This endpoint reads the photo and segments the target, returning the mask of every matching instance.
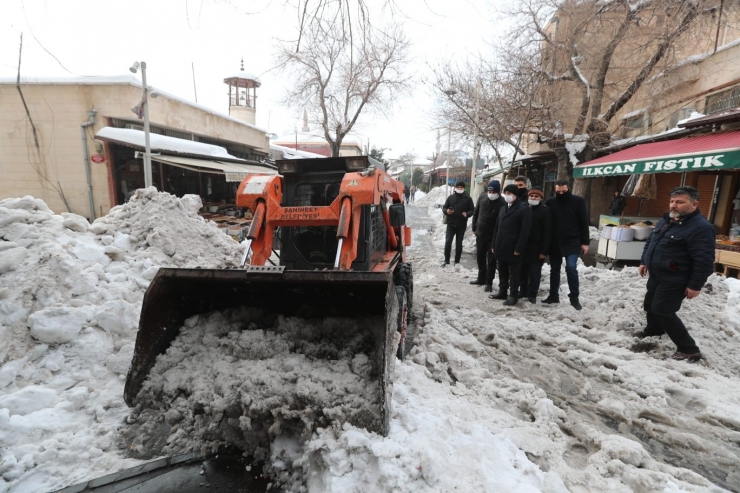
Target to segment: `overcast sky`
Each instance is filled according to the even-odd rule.
[[[280,70],[274,70],[274,49],[279,39],[294,39],[296,15],[290,0],[0,0],[0,76],[16,76],[20,33],[24,40],[21,74],[26,76],[129,75],[128,68],[135,60],[146,60],[148,84],[183,98],[195,100],[191,63],[194,64],[198,103],[226,113],[228,109],[226,86],[222,79],[238,70],[243,55],[246,70],[260,77],[263,86],[258,90],[257,125],[285,137],[294,131],[304,108],[287,108],[280,103],[288,80]],[[413,95],[402,99],[387,117],[361,117],[356,133],[366,143],[369,138],[372,146],[392,149],[386,155],[398,155],[411,151],[422,157],[431,155],[435,151],[436,133],[431,120],[434,98],[424,80],[439,60],[469,57],[486,50],[497,31],[491,6],[495,0],[395,0],[403,14],[395,18],[402,22],[412,42],[414,85]],[[382,6],[382,0],[369,0],[371,6]]]

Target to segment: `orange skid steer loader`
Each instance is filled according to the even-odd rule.
[[[239,307],[253,308],[279,316],[313,320],[335,317],[362,321],[355,328],[332,325],[319,335],[335,346],[351,339],[371,364],[375,406],[341,420],[383,435],[388,433],[392,384],[391,379],[395,358],[404,358],[406,332],[413,296],[412,268],[405,258],[405,249],[411,242],[411,231],[405,224],[403,184],[389,176],[381,163],[365,156],[320,159],[283,160],[277,162],[280,175],[250,175],[239,185],[236,205],[253,210],[253,220],[246,239],[242,269],[223,270],[162,268],[152,281],[144,297],[133,361],[126,380],[124,397],[129,407],[149,405],[142,389],[158,357],[170,347],[187,319],[193,315]],[[245,320],[242,331],[250,330],[249,320]],[[348,334],[352,330],[362,330],[361,334]],[[305,335],[297,333],[292,336],[298,339]],[[369,319],[379,322],[368,325]],[[302,344],[294,345],[298,352]]]

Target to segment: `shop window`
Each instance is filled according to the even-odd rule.
[[[728,110],[740,106],[740,86],[736,86],[727,90],[708,96],[705,101],[705,108],[704,113],[707,115],[713,114]]]

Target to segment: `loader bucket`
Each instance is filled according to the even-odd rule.
[[[284,271],[282,267],[266,267],[254,266],[245,270],[179,269],[161,268],[152,281],[144,297],[133,359],[125,384],[124,399],[129,406],[145,407],[151,404],[141,392],[159,355],[165,353],[177,337],[186,319],[197,314],[243,307],[256,309],[283,317],[295,317],[308,320],[320,320],[329,317],[348,318],[362,322],[361,334],[353,334],[353,342],[361,341],[357,347],[367,356],[373,383],[371,387],[377,395],[372,400],[374,409],[347,417],[347,423],[387,436],[390,412],[391,382],[394,361],[398,311],[398,302],[390,272],[302,271]],[[343,328],[334,327],[329,332],[318,335],[337,345],[347,338]],[[246,319],[242,332],[250,330]],[[368,324],[369,319],[379,322]]]

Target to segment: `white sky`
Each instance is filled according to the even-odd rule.
[[[198,102],[224,113],[228,111],[227,92],[222,78],[237,71],[243,55],[246,70],[261,77],[262,87],[258,90],[257,125],[286,137],[297,127],[304,108],[288,108],[280,104],[287,82],[280,70],[272,70],[277,39],[293,39],[296,14],[287,0],[1,0],[0,5],[0,76],[16,76],[20,32],[24,40],[21,74],[26,76],[129,75],[128,68],[134,60],[146,60],[148,84],[180,97],[195,100],[191,62],[195,65]],[[411,72],[414,76],[412,95],[401,100],[386,118],[367,115],[360,120],[355,132],[366,143],[369,138],[371,146],[393,149],[385,155],[399,155],[409,151],[427,157],[435,151],[436,133],[431,117],[434,100],[425,81],[438,61],[455,57],[462,59],[486,50],[489,42],[498,32],[492,21],[495,14],[490,7],[496,0],[395,0],[405,14],[401,19],[413,44]],[[369,0],[371,5],[382,6],[382,0]]]

